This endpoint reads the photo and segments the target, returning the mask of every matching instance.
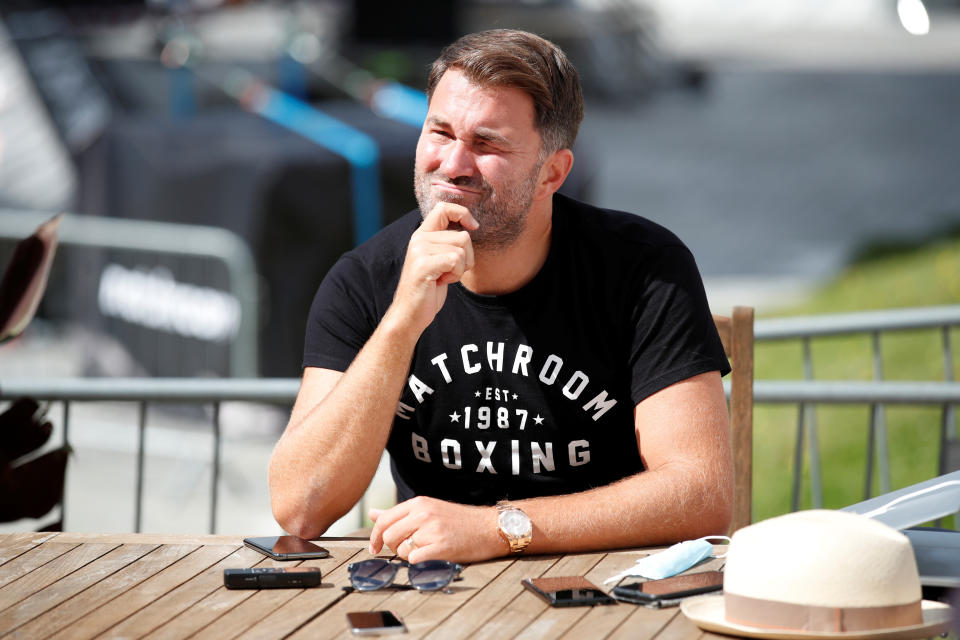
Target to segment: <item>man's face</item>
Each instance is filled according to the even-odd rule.
[[[527,213],[533,201],[543,160],[540,156],[541,139],[534,127],[534,109],[532,99],[520,89],[500,87],[481,88],[473,84],[456,68],[444,73],[435,89],[417,147],[415,170],[415,191],[421,213],[425,216],[441,200],[466,206],[481,226],[470,234],[475,247],[490,250],[502,249],[510,245],[523,230]]]

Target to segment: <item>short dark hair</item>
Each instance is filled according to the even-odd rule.
[[[518,88],[532,97],[535,111],[535,127],[541,136],[545,152],[551,152],[573,146],[584,112],[582,92],[577,71],[560,48],[542,37],[521,30],[495,29],[466,35],[444,48],[431,67],[427,87],[428,101],[444,73],[452,67],[461,70],[470,81],[480,86],[502,86]]]

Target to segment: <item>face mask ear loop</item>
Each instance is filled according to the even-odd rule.
[[[726,536],[718,535],[713,535],[709,536],[704,536],[696,541],[722,540],[726,541],[727,546],[731,542],[731,538]],[[726,557],[727,553],[725,553],[718,555],[711,555],[712,558],[722,558]]]

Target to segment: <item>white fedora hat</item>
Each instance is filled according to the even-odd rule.
[[[736,531],[731,541],[726,561],[723,594],[689,599],[681,604],[681,611],[704,630],[741,636],[793,640],[821,638],[903,639],[929,637],[950,631],[952,608],[945,604],[923,600],[916,562],[908,539],[897,530],[863,516],[837,511],[815,510],[793,513],[763,521]]]

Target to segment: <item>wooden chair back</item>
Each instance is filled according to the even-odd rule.
[[[754,348],[754,311],[753,307],[737,306],[730,317],[713,314],[713,318],[721,338],[726,354],[731,362],[729,407],[732,449],[734,465],[734,511],[731,526],[731,533],[751,523],[752,494],[753,418]]]

